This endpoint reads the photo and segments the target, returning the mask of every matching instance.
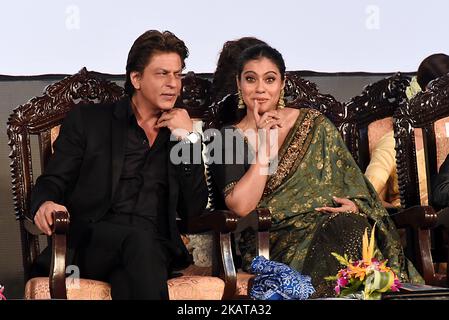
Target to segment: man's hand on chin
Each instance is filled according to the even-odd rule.
[[[193,131],[193,122],[189,116],[187,111],[184,109],[178,108],[174,108],[170,110],[163,112],[156,123],[156,128],[167,127],[172,133],[174,135],[179,139],[183,139],[188,133]]]

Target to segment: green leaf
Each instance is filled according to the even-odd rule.
[[[340,262],[340,264],[347,266],[350,264],[348,260],[347,261],[347,257],[346,255],[343,257],[340,255],[334,252],[330,253]]]
[[[381,293],[381,292],[385,292],[389,290],[394,282],[394,274],[391,272],[382,272],[375,270],[367,277],[365,287],[365,293],[371,294],[371,292],[377,291]]]
[[[357,293],[361,291],[361,287],[363,286],[363,282],[359,280],[351,279],[350,280],[348,286],[343,288],[339,296],[343,297],[349,295],[351,295]]]

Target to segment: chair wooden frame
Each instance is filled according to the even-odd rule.
[[[361,95],[352,98],[345,106],[345,115],[339,127],[341,133],[349,149],[360,168],[364,173],[370,161],[368,127],[371,123],[388,117],[392,117],[396,139],[398,130],[397,123],[400,119],[407,122],[402,114],[409,111],[409,103],[406,96],[406,89],[410,83],[410,77],[399,72],[393,75],[366,86]],[[389,210],[397,228],[406,230],[407,251],[406,255],[415,265],[428,284],[443,284],[434,276],[430,242],[431,238],[430,233],[437,223],[438,217],[430,206],[419,206],[419,188],[414,189],[415,194],[405,189],[414,186],[410,179],[403,180],[409,176],[403,174],[399,182],[402,203],[406,195],[408,205],[402,204],[402,209],[394,210]],[[403,158],[407,161],[411,161],[411,157],[403,157],[414,151],[413,131],[408,130],[402,136],[400,144],[396,141],[397,160],[398,172],[410,169],[413,163],[409,162],[400,164],[398,159]],[[401,147],[405,142],[409,148],[413,144],[413,149],[406,151]],[[417,171],[406,171],[416,174],[415,178],[418,179]]]

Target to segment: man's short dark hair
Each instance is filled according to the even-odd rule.
[[[185,60],[188,56],[189,52],[184,42],[174,35],[172,32],[168,31],[161,32],[156,30],[149,30],[144,33],[135,40],[129,52],[127,61],[126,70],[125,93],[131,97],[134,93],[135,89],[131,82],[130,76],[131,72],[137,72],[142,73],[150,61],[151,57],[156,53],[176,53],[180,56],[183,69],[185,66]]]

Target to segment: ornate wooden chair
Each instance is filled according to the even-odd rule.
[[[77,104],[86,103],[101,103],[115,101],[122,97],[123,89],[117,85],[102,78],[94,72],[89,72],[84,68],[79,72],[47,87],[42,96],[33,98],[27,103],[16,108],[8,119],[7,130],[9,140],[11,164],[12,186],[16,218],[19,222],[21,235],[24,273],[26,283],[25,298],[34,299],[110,299],[110,287],[108,283],[87,279],[78,279],[76,273],[67,276],[72,270],[67,270],[65,262],[66,236],[69,220],[66,212],[54,212],[55,222],[53,228],[54,232],[51,241],[41,234],[33,223],[29,207],[30,194],[39,161],[43,171],[52,152],[52,143],[58,134],[59,126],[68,111]],[[254,213],[243,219],[239,219],[231,211],[208,211],[193,221],[180,221],[180,228],[186,233],[210,231],[215,234],[214,250],[219,256],[214,258],[212,269],[191,268],[181,271],[182,275],[168,280],[170,299],[228,299],[234,297],[236,290],[236,274],[230,248],[230,234],[238,228],[240,224],[246,225],[250,224],[255,229],[265,231],[270,227],[266,212]],[[206,80],[198,78],[189,73],[183,80],[183,92],[176,104],[186,107],[193,118],[204,119],[205,109],[209,104],[208,97],[209,86]],[[31,265],[40,252],[41,242],[46,240],[52,247],[52,264],[49,278],[30,278]],[[260,248],[268,247],[268,243],[260,244]],[[37,148],[33,149],[35,140],[37,140]]]
[[[349,149],[362,171],[364,173],[370,161],[371,150],[383,135],[393,130],[393,115],[400,110],[408,110],[409,106],[405,91],[410,82],[410,78],[400,73],[394,75],[367,86],[361,94],[351,99],[345,106],[345,116],[339,128]],[[413,262],[428,284],[439,284],[435,279],[427,275],[433,267],[430,249],[430,230],[435,227],[436,219],[430,207],[413,206],[419,203],[414,203],[409,206],[402,205],[402,208],[388,210],[398,229],[402,229],[401,234],[407,257]],[[407,183],[399,179],[399,186],[403,188]],[[403,149],[396,145],[396,151]],[[415,132],[411,130],[407,134]],[[419,196],[419,193],[414,195]]]
[[[439,144],[435,134],[439,131],[438,121],[449,116],[449,74],[433,82],[429,89],[418,94],[407,104],[400,106],[394,115],[394,125],[396,144],[397,167],[401,199],[401,204],[405,211],[413,213],[419,210],[425,212],[420,222],[424,227],[417,226],[418,221],[414,221],[417,227],[414,231],[415,248],[418,255],[416,262],[418,268],[428,284],[449,286],[447,271],[436,271],[434,263],[447,262],[448,254],[448,243],[447,239],[449,224],[449,210],[445,209],[439,211],[431,206],[424,206],[420,199],[420,188],[418,174],[417,154],[415,141],[417,129],[421,129],[424,149],[428,199],[431,200],[431,186],[437,174],[442,161],[449,151],[447,142]]]

